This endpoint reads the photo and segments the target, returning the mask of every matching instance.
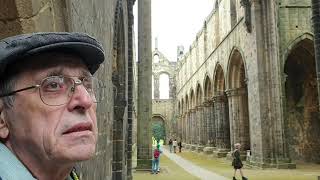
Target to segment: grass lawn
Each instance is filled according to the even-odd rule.
[[[133,179],[136,180],[200,180],[200,179],[190,174],[183,169],[172,161],[167,158],[166,156],[162,155],[160,161],[160,169],[162,171],[158,174],[151,174],[150,172],[146,172],[140,171],[133,172]]]
[[[297,169],[286,169],[282,170],[278,169],[271,169],[261,170],[263,169],[244,167],[243,171],[245,175],[251,180],[318,180],[318,176],[320,176],[320,164],[297,164]],[[233,169],[230,162],[225,160],[225,158],[213,158],[212,156],[186,151],[185,152],[177,154],[199,166],[208,170],[229,178],[232,179],[233,173]],[[237,171],[237,179],[240,179],[240,175]]]

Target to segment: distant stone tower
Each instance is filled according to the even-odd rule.
[[[177,46],[177,61],[179,61],[182,57],[184,53],[184,46],[180,45],[181,46]]]

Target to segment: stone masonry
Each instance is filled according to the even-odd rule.
[[[215,7],[205,20],[204,25],[197,35],[188,52],[178,58],[176,77],[176,117],[178,117],[178,132],[187,148],[219,157],[224,157],[233,150],[233,144],[242,143],[242,155],[244,159],[247,155],[246,151],[250,150],[251,154],[247,158],[250,164],[261,167],[294,168],[297,161],[319,163],[320,159],[317,153],[320,149],[320,134],[316,129],[320,129],[319,110],[313,43],[314,39],[311,28],[311,6],[310,1],[304,0],[299,1],[291,0],[217,0]]]

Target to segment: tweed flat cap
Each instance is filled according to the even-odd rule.
[[[41,32],[43,33],[24,34],[10,37],[0,40],[0,77],[2,76],[8,66],[13,63],[22,59],[23,57],[40,53],[50,51],[66,51],[71,52],[81,57],[88,68],[91,74],[94,74],[104,60],[104,51],[101,44],[96,40],[88,35],[83,33],[67,32]]]

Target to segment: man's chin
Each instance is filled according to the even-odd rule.
[[[64,152],[65,158],[75,162],[81,161],[85,161],[91,159],[95,154],[95,146],[93,145],[83,145],[81,146],[75,146],[67,150],[67,152]]]

